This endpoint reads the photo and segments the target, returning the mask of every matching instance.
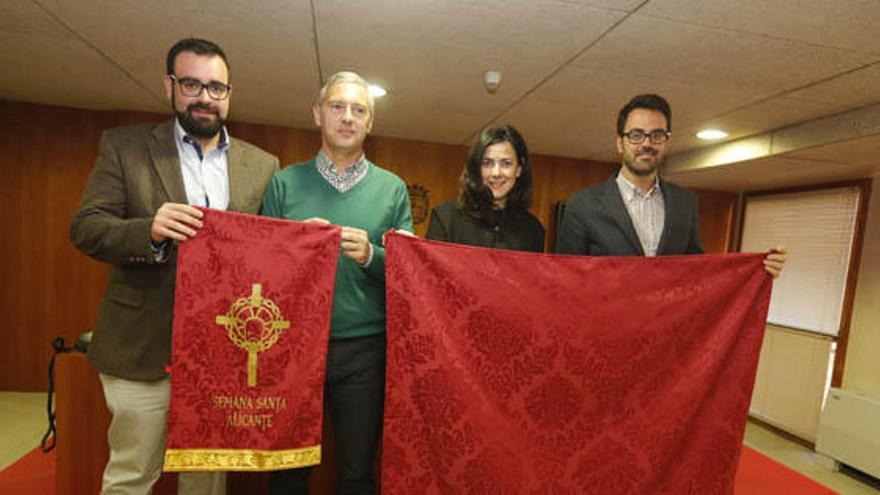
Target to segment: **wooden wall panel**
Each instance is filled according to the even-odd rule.
[[[281,167],[308,160],[314,157],[320,148],[321,137],[317,129],[313,130],[306,130],[254,124],[230,123],[228,127],[231,135],[256,145],[274,155],[279,157]]]
[[[371,137],[365,147],[365,152],[370,159],[379,165],[397,174],[409,185],[417,185],[428,188],[430,209],[456,196],[458,191],[458,180],[467,156],[467,147],[379,137]],[[423,236],[427,233],[429,210],[423,222],[413,225],[416,235]]]
[[[606,180],[615,173],[619,165],[601,162],[591,162],[564,158],[535,155],[533,159],[533,190],[531,211],[544,225],[546,232],[545,246],[546,250],[551,251],[555,248],[555,240],[558,227],[555,223],[556,204],[561,201],[566,201],[575,192],[588,186],[600,183]]]
[[[58,335],[70,341],[93,323],[109,269],[76,251],[68,241],[68,225],[95,160],[101,131],[117,125],[164,121],[168,116],[138,112],[110,112],[72,109],[0,100],[0,187],[6,206],[0,210],[0,316],[4,324],[0,359],[6,372],[0,375],[0,390],[44,390],[51,340]],[[455,196],[468,147],[371,136],[365,146],[368,158],[401,176],[408,183],[427,187],[433,207]],[[552,223],[555,204],[582,188],[606,180],[618,167],[613,164],[538,155],[534,157],[535,190],[532,211],[548,229],[548,248],[555,233]],[[318,129],[305,130],[244,123],[230,123],[230,133],[279,156],[282,166],[312,158],[321,144]],[[707,251],[724,252],[735,195],[700,191],[703,239]],[[415,226],[416,233],[425,234],[427,221]]]
[[[106,284],[107,268],[80,255],[68,241],[68,225],[79,199],[80,193],[96,154],[100,131],[115,124],[115,116],[105,112],[91,112],[55,107],[41,107],[0,101],[0,175],[4,204],[0,212],[0,281],[0,317],[3,323],[3,344],[0,348],[0,358],[5,372],[0,375],[0,390],[39,390],[45,387],[51,339],[57,336],[72,338],[92,324],[101,294]]]
[[[699,200],[701,238],[704,250],[708,253],[727,253],[732,230],[737,197],[733,193],[705,190],[694,190]]]

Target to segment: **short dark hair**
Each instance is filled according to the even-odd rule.
[[[654,94],[642,94],[634,97],[625,105],[621,109],[618,116],[617,125],[617,134],[622,136],[625,131],[626,120],[631,112],[636,109],[646,109],[661,112],[667,120],[667,131],[671,131],[671,110],[669,104],[664,97]]]
[[[491,125],[483,130],[476,139],[470,150],[468,159],[459,181],[459,196],[457,200],[457,208],[473,218],[492,223],[494,204],[492,191],[483,183],[481,171],[483,158],[487,148],[498,143],[509,142],[514,149],[521,172],[507,198],[505,209],[528,209],[531,200],[532,182],[532,169],[529,151],[523,138],[517,129],[510,125]]]
[[[200,55],[215,55],[221,57],[229,72],[229,65],[225,54],[221,47],[215,43],[204,39],[190,37],[180,40],[171,47],[166,58],[166,71],[167,75],[173,75],[175,62],[178,55],[183,52],[191,52]]]

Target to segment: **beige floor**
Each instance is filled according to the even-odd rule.
[[[0,392],[0,470],[12,464],[18,459],[39,445],[42,435],[46,432],[48,424],[46,413],[46,393]]]
[[[833,470],[826,461],[812,451],[786,439],[760,426],[748,423],[744,444],[772,458],[844,495],[880,495],[880,490]],[[32,393],[0,392],[0,471],[37,446],[47,427],[45,393]]]

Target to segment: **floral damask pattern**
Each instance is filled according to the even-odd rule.
[[[768,306],[771,281],[762,268],[761,255],[716,255],[651,258],[595,258],[511,252],[440,243],[391,234],[387,239],[388,374],[382,469],[382,494],[672,494],[728,495],[732,489]]]
[[[325,360],[340,232],[338,228],[205,209],[204,225],[195,237],[180,245],[172,339],[171,396],[165,470],[262,470],[320,463]],[[233,341],[222,324],[232,304],[243,297],[253,301],[271,300],[287,323],[276,343],[258,353],[252,370],[248,353]],[[244,311],[242,339],[256,340],[269,337],[265,311]],[[251,372],[256,380],[255,386],[248,386]]]

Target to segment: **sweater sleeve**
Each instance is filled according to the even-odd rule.
[[[264,195],[260,212],[262,216],[277,218],[282,218],[283,190],[281,181],[277,173],[272,177]]]
[[[394,212],[392,224],[388,226],[388,229],[405,230],[409,232],[413,231],[412,215],[407,188],[401,180],[394,191],[392,208]],[[367,273],[373,277],[384,282],[385,276],[385,256],[384,245],[381,238],[372,244],[373,252],[373,258],[368,265],[364,268]]]

